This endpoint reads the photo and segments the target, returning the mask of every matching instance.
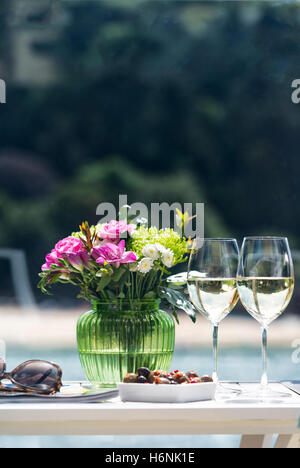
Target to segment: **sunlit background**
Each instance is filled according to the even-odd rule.
[[[45,255],[58,240],[76,230],[82,219],[97,223],[96,206],[103,201],[118,204],[119,194],[127,194],[129,202],[205,202],[205,236],[242,238],[246,235],[288,235],[295,261],[296,279],[300,254],[300,107],[291,102],[292,81],[300,77],[300,8],[296,2],[221,2],[142,0],[2,0],[0,7],[0,76],[7,84],[7,102],[0,107],[0,335],[7,343],[7,360],[9,368],[31,357],[52,359],[62,365],[66,379],[83,379],[76,351],[75,327],[77,318],[89,305],[76,300],[76,291],[70,287],[57,287],[52,297],[42,297],[37,288],[38,274]],[[258,379],[260,374],[259,327],[240,307],[221,327],[220,374],[225,380]],[[140,436],[97,438],[0,438],[0,446],[79,446],[144,447],[235,446],[237,438],[170,437],[144,438]],[[300,365],[292,362],[293,347],[300,344],[299,290],[297,282],[294,297],[285,315],[270,329],[270,375],[272,379],[300,378]],[[174,367],[192,367],[205,373],[211,372],[209,325],[200,319],[195,326],[183,317],[177,331],[177,348],[174,360]]]

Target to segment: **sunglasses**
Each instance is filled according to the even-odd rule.
[[[62,370],[55,364],[47,361],[37,360],[33,360],[25,362],[17,367],[10,373],[6,373],[6,364],[4,360],[0,358],[0,391],[12,392],[16,392],[20,391],[29,393],[44,394],[51,394],[59,392],[62,386]],[[14,386],[3,385],[1,380],[9,380]]]

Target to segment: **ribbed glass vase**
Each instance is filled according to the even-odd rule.
[[[113,387],[122,380],[127,373],[135,373],[139,367],[147,367],[152,370],[157,369],[169,370],[174,349],[175,337],[175,326],[172,317],[164,311],[160,310],[160,300],[136,301],[121,300],[113,302],[93,302],[93,309],[80,317],[77,327],[77,338],[80,360],[87,379],[92,383],[106,387]]]

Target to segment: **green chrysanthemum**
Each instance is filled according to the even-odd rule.
[[[165,249],[169,249],[173,252],[174,256],[174,265],[178,264],[184,260],[184,257],[187,252],[187,243],[186,239],[181,237],[177,232],[170,228],[158,230],[156,227],[152,227],[148,228],[142,226],[132,233],[132,237],[128,241],[127,246],[127,250],[131,250],[140,257],[144,256],[142,252],[145,246],[151,244],[158,244],[162,245]]]

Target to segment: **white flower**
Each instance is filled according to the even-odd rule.
[[[130,263],[129,266],[129,271],[132,272],[137,272],[138,268],[138,264],[136,263]]]
[[[156,249],[156,245],[152,244],[148,244],[143,248],[142,252],[145,257],[150,258],[154,260],[157,260],[159,257],[159,252],[157,248]]]
[[[160,252],[162,254],[166,252],[167,250],[162,244],[158,243],[156,243],[155,246],[158,252]]]
[[[162,259],[163,263],[166,267],[171,268],[173,266],[174,258],[174,254],[171,249],[166,249],[164,253],[162,253]]]
[[[139,262],[138,266],[138,270],[140,273],[145,274],[149,272],[152,268],[154,266],[153,259],[149,258],[144,258]]]

